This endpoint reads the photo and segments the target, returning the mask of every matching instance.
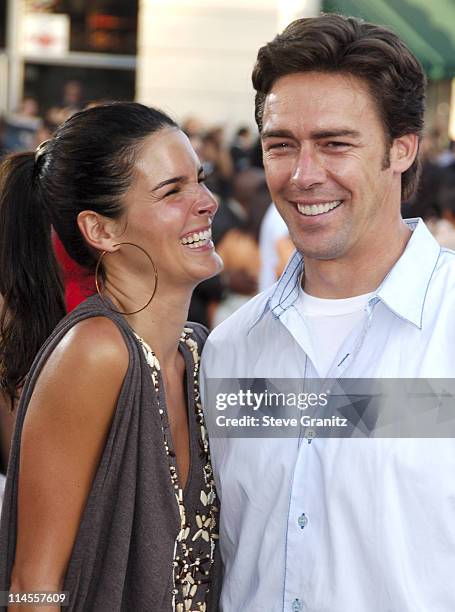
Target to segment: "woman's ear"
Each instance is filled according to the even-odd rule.
[[[92,247],[99,251],[108,251],[113,252],[118,242],[118,237],[115,232],[116,226],[116,222],[112,219],[103,216],[93,211],[87,210],[79,213],[77,219],[78,226],[86,242]]]

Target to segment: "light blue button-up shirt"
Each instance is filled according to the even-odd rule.
[[[455,604],[455,441],[451,439],[328,439],[264,438],[211,438],[211,454],[221,503],[220,546],[226,570],[220,606],[223,612],[293,612],[454,612]],[[328,377],[371,378],[453,378],[455,374],[455,253],[440,248],[422,221],[410,220],[408,224],[413,232],[406,249],[367,304],[363,326],[354,330],[342,345],[330,369]],[[319,376],[313,365],[313,347],[304,321],[295,307],[303,270],[303,258],[295,252],[278,283],[249,302],[211,333],[202,356],[202,376],[212,378],[302,378]]]

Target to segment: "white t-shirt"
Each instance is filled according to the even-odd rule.
[[[342,299],[328,299],[315,297],[305,293],[301,288],[299,297],[295,305],[304,319],[309,331],[314,350],[316,362],[314,365],[321,377],[326,377],[340,347],[357,324],[361,325],[365,314],[365,307],[373,293]]]

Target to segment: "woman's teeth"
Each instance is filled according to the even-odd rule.
[[[181,239],[181,244],[188,246],[190,248],[198,248],[207,244],[208,244],[212,237],[211,229],[203,231],[185,237]]]
[[[298,211],[302,214],[309,216],[313,216],[329,212],[341,204],[342,200],[338,200],[334,201],[325,203],[308,205],[297,204]]]

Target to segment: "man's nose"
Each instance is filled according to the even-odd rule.
[[[295,162],[291,177],[291,182],[297,187],[301,189],[309,189],[314,186],[324,183],[326,176],[326,171],[318,152],[312,147],[302,147]]]

